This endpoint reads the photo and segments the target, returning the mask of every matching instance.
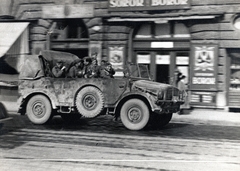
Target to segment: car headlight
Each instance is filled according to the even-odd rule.
[[[158,91],[158,94],[157,95],[159,100],[162,100],[164,95],[164,92],[162,91]]]

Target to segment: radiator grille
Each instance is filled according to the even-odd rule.
[[[173,98],[173,96],[179,96],[179,90],[177,88],[171,87],[172,88],[168,88],[165,95],[165,100],[172,100]]]

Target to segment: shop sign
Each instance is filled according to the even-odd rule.
[[[124,58],[125,50],[125,46],[123,45],[113,45],[108,47],[109,55],[109,61],[112,65],[113,67],[116,71],[121,70],[123,70]]]
[[[191,58],[190,77],[191,81],[190,86],[191,86],[191,90],[216,90],[217,88],[217,58],[218,54],[217,53],[218,49],[217,45],[192,45],[191,52]]]
[[[172,42],[151,42],[151,48],[173,48],[174,47],[174,43]]]
[[[199,92],[201,91],[197,92],[193,91],[191,93],[190,100],[190,104],[193,105],[208,106],[215,106],[216,102],[216,92]]]
[[[42,7],[42,18],[50,18],[48,19],[55,18],[87,18],[94,17],[94,6],[91,4],[85,4],[79,5],[73,4],[75,5],[46,5]]]
[[[145,10],[157,10],[176,9],[183,9],[190,8],[191,0],[109,0],[109,10],[112,11],[129,11],[136,10],[134,11]]]

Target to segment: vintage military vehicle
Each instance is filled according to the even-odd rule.
[[[20,98],[18,99],[19,109],[19,113],[26,114],[31,122],[35,124],[45,124],[53,115],[60,114],[64,120],[73,116],[81,118],[81,116],[89,118],[93,118],[99,115],[110,114],[116,117],[120,117],[122,122],[125,127],[131,130],[141,130],[147,125],[151,117],[157,117],[153,121],[158,121],[159,126],[163,126],[169,123],[172,117],[172,114],[179,111],[180,105],[184,103],[183,93],[171,85],[154,82],[150,78],[147,66],[135,64],[127,64],[125,71],[125,76],[118,78],[54,78],[51,73],[51,69],[59,59],[63,60],[68,69],[72,62],[79,57],[69,53],[53,51],[42,51],[42,55],[32,55],[26,58],[25,63],[19,77],[19,90]]]

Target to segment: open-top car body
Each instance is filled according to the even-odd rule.
[[[19,77],[19,91],[20,97],[18,101],[19,106],[19,113],[27,115],[31,122],[35,124],[45,124],[54,114],[59,114],[64,118],[79,117],[83,116],[89,118],[93,118],[99,115],[106,114],[110,114],[116,117],[120,117],[122,122],[125,127],[131,130],[140,130],[148,124],[152,116],[156,117],[157,123],[160,127],[168,124],[172,117],[172,113],[179,111],[180,105],[184,103],[183,93],[171,85],[159,83],[152,81],[146,66],[137,64],[128,64],[124,71],[124,77],[118,78],[55,78],[52,76],[51,69],[60,58],[68,69],[78,57],[69,53],[53,51],[43,51],[41,55],[32,55],[27,58]]]

